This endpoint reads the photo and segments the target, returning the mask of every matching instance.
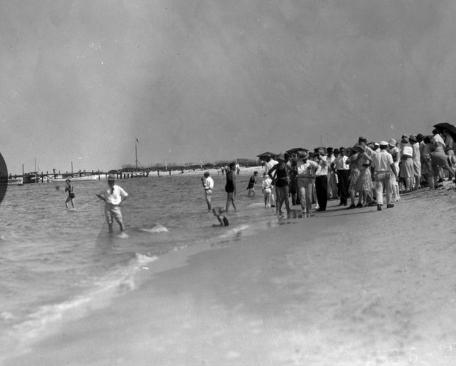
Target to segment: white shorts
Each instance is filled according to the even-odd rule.
[[[115,220],[120,223],[122,223],[122,215],[120,207],[118,206],[107,205],[106,207],[105,205],[105,215],[107,222],[107,223],[111,225],[113,222],[113,220]]]

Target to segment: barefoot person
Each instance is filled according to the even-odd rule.
[[[210,212],[212,207],[212,202],[211,204],[212,198],[212,194],[214,186],[214,181],[211,176],[210,178],[210,173],[206,171],[201,179],[203,187],[205,191],[205,199],[207,204],[208,210],[208,212]]]
[[[382,141],[380,144],[380,151],[374,155],[372,163],[374,168],[375,174],[376,193],[377,201],[377,210],[380,211],[382,210],[383,200],[383,191],[385,190],[386,194],[386,198],[387,208],[391,208],[395,206],[392,202],[391,185],[391,175],[397,176],[396,168],[391,154],[387,150],[388,146],[388,142]]]
[[[249,182],[247,187],[248,193],[248,197],[254,197],[255,195],[255,189],[256,179],[258,175],[258,171],[254,171],[253,175],[250,177]]]
[[[270,208],[271,206],[272,186],[272,180],[264,171],[263,176],[262,187],[262,191],[264,196],[264,200],[265,208]]]
[[[229,226],[229,222],[226,216],[223,213],[226,211],[221,207],[216,207],[212,209],[212,211],[215,217],[216,217],[220,224],[220,226]]]
[[[66,208],[68,208],[68,204],[70,201],[73,209],[74,207],[74,201],[75,195],[73,189],[74,191],[73,185],[72,187],[71,181],[70,179],[66,179],[66,185],[65,192],[68,192],[68,194],[67,198],[65,202]]]
[[[226,209],[226,211],[228,214],[230,203],[233,207],[235,212],[237,210],[235,203],[236,189],[236,182],[234,172],[235,174],[236,165],[234,162],[230,164],[226,174],[226,181],[225,190],[227,194]]]
[[[120,207],[123,201],[127,200],[128,194],[123,188],[116,184],[114,176],[110,175],[107,181],[109,188],[99,194],[96,194],[96,196],[105,202],[105,213],[106,219],[108,224],[109,232],[113,232],[113,221],[115,220],[118,224],[120,228],[121,233],[123,233],[125,228],[124,227],[121,210]]]

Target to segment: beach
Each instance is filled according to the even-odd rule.
[[[223,241],[206,241],[181,250],[174,250],[141,267],[134,287],[77,317],[55,327],[46,337],[30,345],[27,351],[5,360],[3,365],[247,365],[453,365],[456,360],[456,328],[454,324],[456,295],[453,265],[456,260],[454,245],[456,192],[444,189],[432,191],[425,190],[405,195],[395,208],[377,212],[375,207],[350,210],[336,207],[332,200],[328,211],[308,219],[292,219],[279,224],[270,216],[269,227],[254,232],[230,231]]]

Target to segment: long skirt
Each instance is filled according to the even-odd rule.
[[[350,170],[349,183],[349,187],[348,191],[350,192],[352,191],[356,191],[357,184],[360,174],[360,170],[356,168]]]
[[[370,168],[366,168],[361,170],[360,173],[356,186],[356,191],[359,192],[365,192],[371,195],[372,195],[373,186]]]
[[[400,178],[409,179],[409,178],[413,178],[415,174],[413,159],[410,157],[406,158],[401,161],[400,170]]]

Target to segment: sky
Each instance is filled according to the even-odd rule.
[[[377,141],[412,133],[430,133],[433,123],[456,120],[456,50],[454,46],[456,2],[449,0],[167,0],[0,0],[0,150],[11,172],[32,171],[35,165],[42,171],[79,169],[112,169],[135,163],[135,142],[138,137],[138,160],[143,167],[166,162],[211,162],[223,159],[252,158],[264,151],[278,152],[294,147],[351,146],[360,135]]]

